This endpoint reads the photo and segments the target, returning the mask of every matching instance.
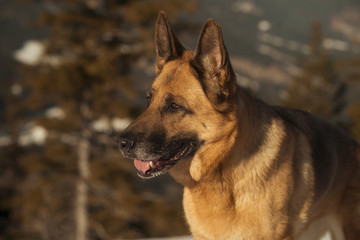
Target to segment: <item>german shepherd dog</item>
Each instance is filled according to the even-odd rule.
[[[144,113],[139,117],[117,137],[118,146],[126,157],[134,159],[134,164],[139,176],[146,179],[155,177],[168,172],[180,183],[184,186],[183,202],[186,218],[195,239],[237,239],[252,240],[301,239],[305,240],[320,239],[325,236],[340,240],[360,240],[360,147],[356,141],[333,125],[306,112],[269,105],[248,94],[246,90],[238,86],[222,36],[221,27],[211,19],[207,20],[201,31],[195,51],[185,49],[173,33],[164,12],[160,12],[156,25],[155,39],[157,56],[156,68],[156,77],[147,96],[148,106]]]

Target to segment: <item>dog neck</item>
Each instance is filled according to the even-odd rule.
[[[259,121],[272,121],[264,117],[259,116],[263,114],[267,115],[268,107],[266,104],[252,96],[243,89],[238,87],[237,92],[236,107],[232,112],[228,113],[229,122],[224,124],[224,137],[213,143],[209,143],[199,149],[192,159],[188,158],[178,162],[170,171],[175,180],[186,187],[192,188],[200,185],[210,179],[217,178],[220,183],[228,187],[232,184],[226,184],[228,174],[223,171],[230,171],[240,163],[235,156],[241,155],[245,162],[256,150],[256,147],[261,143],[264,137],[264,129],[262,129],[263,122]],[[230,165],[230,167],[222,168],[225,165]]]

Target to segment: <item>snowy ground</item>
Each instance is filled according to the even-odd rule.
[[[193,237],[189,236],[179,236],[177,237],[161,238],[155,238],[141,239],[137,239],[140,240],[193,240]],[[332,238],[329,233],[327,233],[318,240],[332,240]]]
[[[161,238],[153,238],[141,239],[137,239],[140,240],[192,240],[194,239],[190,236],[179,236],[177,237]]]
[[[140,240],[193,240],[193,237],[189,236],[179,236],[177,237],[161,238],[153,238],[141,239],[137,239]],[[333,238],[331,236],[330,232],[326,232],[319,240],[333,240]]]
[[[177,237],[161,238],[153,238],[141,239],[137,239],[140,240],[193,240],[193,237],[189,236],[179,236]],[[318,240],[331,240],[333,239],[328,231],[324,236],[323,236]]]

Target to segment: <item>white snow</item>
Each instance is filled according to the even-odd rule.
[[[350,46],[349,46],[348,42],[336,39],[326,38],[323,40],[323,44],[324,48],[329,49],[331,49],[339,51],[348,51],[350,50]]]
[[[332,240],[332,239],[331,235],[329,231],[328,231],[318,240]]]
[[[22,94],[23,90],[24,89],[20,86],[22,85],[17,84],[13,84],[10,88],[11,93],[15,96],[18,96]]]
[[[34,40],[29,40],[24,43],[23,47],[19,49],[14,52],[14,58],[18,61],[22,63],[30,65],[34,65],[38,64],[44,52],[44,45],[40,41]]]
[[[193,237],[189,236],[177,236],[179,237],[175,237],[161,238],[154,238],[138,239],[139,240],[193,240]]]
[[[262,10],[255,5],[252,1],[240,0],[235,2],[234,2],[232,6],[232,10],[236,12],[238,12],[244,14],[261,15],[262,11]]]
[[[49,108],[45,113],[45,115],[47,118],[54,119],[63,119],[65,118],[65,114],[64,110],[59,107],[51,107],[53,108]]]
[[[48,135],[48,132],[44,127],[35,125],[36,126],[31,126],[26,129],[20,136],[18,141],[21,146],[27,146],[33,144],[41,145],[44,144]]]
[[[10,136],[4,135],[0,135],[0,147],[7,146],[11,144],[12,140]]]
[[[272,26],[270,22],[266,20],[261,20],[258,24],[258,30],[262,31],[263,32],[269,31],[270,30]]]
[[[116,118],[118,117],[111,119],[111,124],[112,128],[116,131],[121,131],[123,130],[132,122],[131,119],[127,118]]]
[[[107,118],[109,117],[103,116],[98,119],[92,122],[91,126],[92,128],[93,129],[98,132],[109,132],[112,130],[116,131],[118,132],[123,130],[132,122],[131,119],[127,118],[120,118],[116,117],[111,119]]]
[[[92,122],[91,126],[93,127],[91,128],[98,132],[108,132],[112,129],[111,128],[110,122],[108,117],[103,116],[98,119]]]

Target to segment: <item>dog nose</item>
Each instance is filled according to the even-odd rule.
[[[121,151],[128,151],[133,148],[135,144],[135,140],[134,140],[128,136],[124,135],[119,135],[116,140],[116,142]]]
[[[134,141],[129,139],[122,139],[120,142],[120,146],[121,148],[125,148],[129,149],[133,148],[134,144]]]

